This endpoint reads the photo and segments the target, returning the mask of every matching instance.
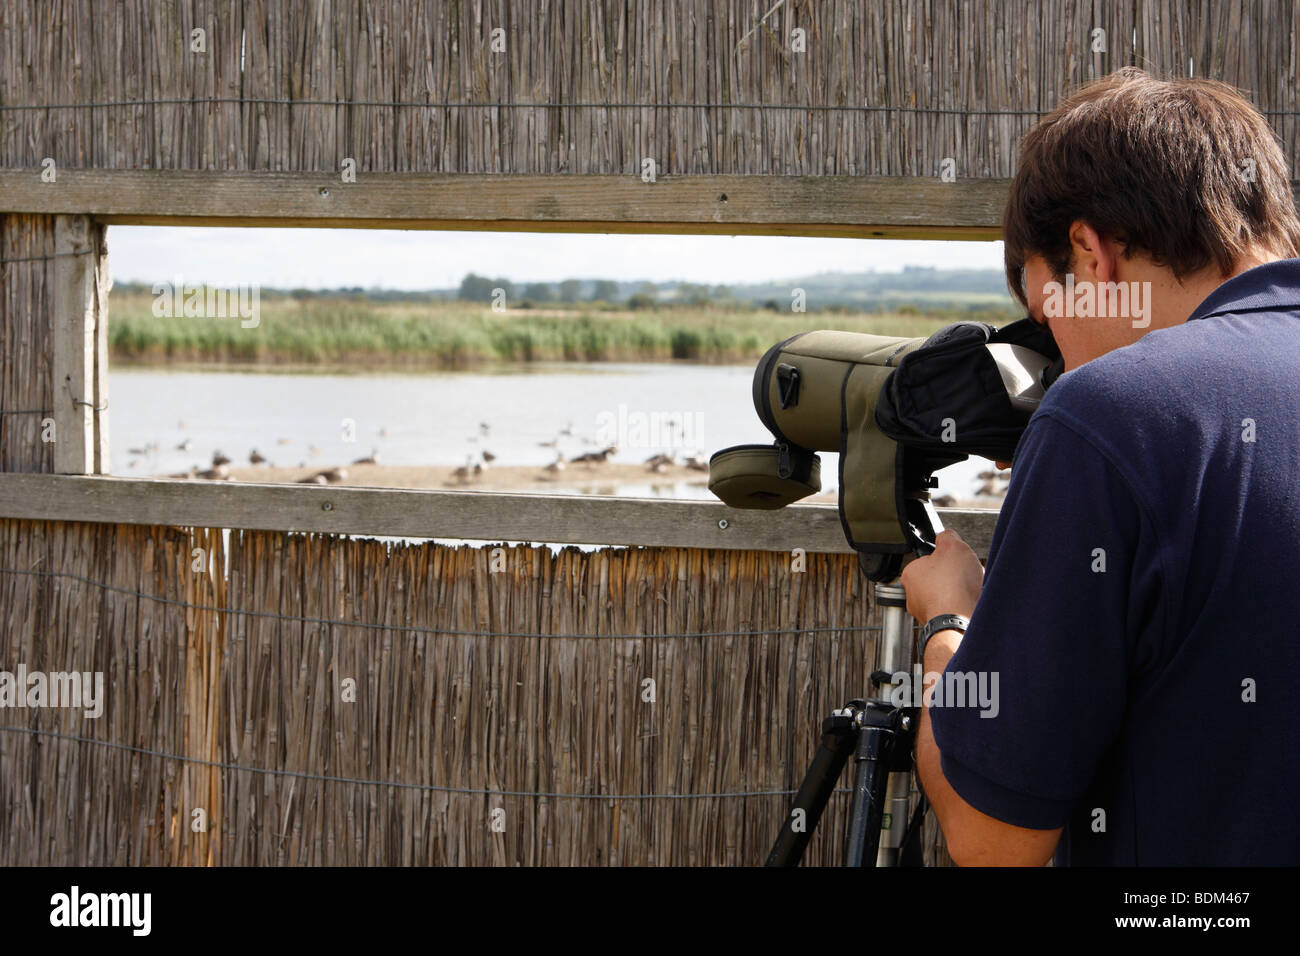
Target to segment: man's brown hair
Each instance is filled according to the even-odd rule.
[[[1070,269],[1069,225],[1084,220],[1104,237],[1121,242],[1126,257],[1139,250],[1180,279],[1213,263],[1226,276],[1253,243],[1285,258],[1300,256],[1300,225],[1291,190],[1288,165],[1276,137],[1261,114],[1230,85],[1205,79],[1159,80],[1131,66],[1077,90],[1024,137],[1004,217],[1005,266],[1010,289],[1026,305],[1022,270],[1029,255],[1041,255],[1059,282]]]

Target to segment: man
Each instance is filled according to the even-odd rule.
[[[1203,80],[1160,81],[1128,68],[1075,93],[1025,137],[1003,224],[1008,280],[1034,319],[1050,326],[1067,364],[1023,434],[985,569],[957,534],[941,534],[936,551],[904,569],[909,611],[922,624],[949,613],[970,621],[939,620],[923,650],[925,673],[998,674],[998,706],[984,709],[941,698],[923,713],[917,745],[918,770],[956,862],[966,864],[1077,865],[1300,864],[1300,264],[1300,233],[1287,164],[1265,120],[1230,87]]]

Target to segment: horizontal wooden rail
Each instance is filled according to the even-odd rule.
[[[660,175],[655,183],[643,183],[638,175],[541,175],[358,173],[355,183],[343,183],[339,174],[310,172],[59,169],[55,183],[42,183],[39,169],[0,169],[0,213],[87,214],[109,224],[396,228],[563,232],[680,233],[997,240],[1008,180],[963,178],[948,184],[935,177],[776,176],[740,175]]]
[[[797,505],[776,511],[736,510],[720,502],[347,487],[322,487],[217,481],[143,479],[0,473],[0,518],[254,529],[482,541],[526,541],[542,543],[652,546],[850,553],[834,505]],[[941,520],[964,537],[981,557],[985,556],[997,515],[995,511],[941,509]]]
[[[39,169],[0,169],[0,213],[86,214],[109,224],[383,228],[557,232],[790,235],[866,238],[997,239],[1008,186],[1006,179],[961,179],[947,184],[934,177],[886,177],[730,175],[659,176],[656,183],[643,183],[637,175],[546,175],[358,173],[356,183],[342,183],[339,174],[317,172],[59,169],[55,183],[42,183]],[[1292,188],[1300,203],[1299,181]]]

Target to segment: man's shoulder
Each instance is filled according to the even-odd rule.
[[[1127,422],[1148,415],[1160,395],[1167,401],[1178,378],[1185,374],[1176,355],[1181,349],[1161,346],[1177,346],[1177,342],[1151,341],[1171,330],[1162,330],[1150,334],[1132,345],[1110,352],[1060,376],[1048,390],[1040,407],[1040,415],[1058,420],[1089,438],[1099,434],[1113,435]]]
[[[1294,381],[1294,363],[1300,336],[1300,315],[1281,308],[1266,308],[1239,316],[1227,311],[1148,333],[1136,342],[1114,350],[1062,375],[1047,391],[1039,412],[1063,421],[1088,435],[1099,434],[1118,439],[1127,433],[1152,438],[1212,428],[1223,413],[1223,398],[1240,393],[1245,385]]]
[[[1081,455],[1100,454],[1131,487],[1148,486],[1163,480],[1159,475],[1179,461],[1185,467],[1204,450],[1203,434],[1211,425],[1205,416],[1217,414],[1202,401],[1195,382],[1197,363],[1181,326],[1152,332],[1134,344],[1103,355],[1061,376],[1049,389],[1031,423],[1031,453],[1058,454],[1077,459]]]
[[[1300,258],[1264,264],[1225,281],[1202,302],[1186,322],[1147,333],[1135,342],[1105,354],[1061,376],[1046,394],[1042,408],[1086,421],[1096,416],[1107,425],[1139,416],[1150,422],[1153,413],[1181,402],[1187,410],[1203,407],[1206,393],[1238,383],[1245,367],[1267,371],[1282,364],[1288,376],[1294,372],[1290,362],[1300,338]]]

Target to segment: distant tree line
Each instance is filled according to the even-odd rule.
[[[432,304],[456,300],[486,304],[493,302],[493,291],[501,288],[508,308],[529,308],[559,305],[636,310],[687,308],[724,308],[730,311],[765,310],[781,314],[791,310],[792,294],[797,290],[808,311],[872,312],[929,315],[960,313],[982,316],[1009,314],[1018,308],[1007,293],[1005,276],[1000,270],[955,269],[909,266],[898,272],[823,273],[795,279],[751,283],[735,287],[688,282],[619,282],[614,280],[567,278],[561,281],[516,283],[504,277],[468,273],[455,288],[408,291],[355,286],[324,289],[262,287],[263,301],[281,299],[416,304]],[[125,294],[149,294],[152,286],[142,282],[117,282],[114,288]]]
[[[457,299],[474,302],[491,302],[496,289],[502,289],[508,303],[530,305],[557,303],[574,304],[581,302],[612,304],[622,304],[631,309],[648,309],[663,305],[700,307],[721,304],[733,304],[731,289],[725,285],[712,286],[687,282],[656,284],[652,282],[641,282],[625,297],[624,285],[614,280],[600,279],[592,280],[566,279],[557,283],[533,282],[520,286],[503,277],[496,278],[469,273],[462,280]]]
[[[573,304],[583,301],[583,281],[576,279],[566,279],[557,283],[539,282],[528,283],[520,287],[506,278],[481,276],[471,272],[462,279],[457,298],[463,301],[480,302],[491,302],[496,289],[502,290],[508,303],[523,302],[534,304],[562,303]],[[612,303],[618,301],[620,296],[619,283],[611,280],[593,280],[585,301]]]

